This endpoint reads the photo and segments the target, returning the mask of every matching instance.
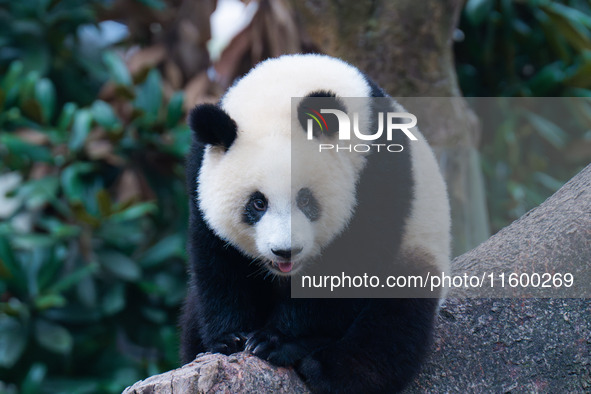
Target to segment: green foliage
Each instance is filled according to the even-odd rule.
[[[118,392],[136,380],[178,366],[176,321],[185,290],[184,246],[187,206],[183,177],[183,159],[189,146],[190,130],[183,124],[183,93],[176,93],[167,99],[158,70],[151,70],[143,80],[133,82],[124,64],[116,54],[109,52],[103,56],[105,69],[109,69],[112,92],[109,102],[96,99],[87,106],[72,103],[58,104],[54,82],[20,60],[12,62],[0,80],[0,186],[11,180],[12,186],[0,194],[1,215],[0,230],[0,383],[17,385],[23,393],[54,392]]]
[[[468,0],[459,25],[465,39],[456,44],[456,61],[459,80],[464,95],[485,97],[496,96],[568,96],[591,97],[591,3],[583,0],[552,1],[546,0],[527,1],[522,0]],[[588,163],[591,156],[591,144],[589,103],[581,99],[562,108],[562,118],[559,123],[552,121],[550,113],[522,113],[509,116],[502,122],[482,123],[482,141],[483,167],[487,184],[488,203],[493,231],[505,226],[542,202]],[[578,120],[576,127],[569,123],[567,133],[564,126],[567,120]]]
[[[72,101],[87,104],[93,100],[106,75],[104,67],[100,61],[100,52],[85,51],[79,40],[79,27],[95,23],[95,7],[100,4],[101,0],[0,0],[0,75],[4,74],[11,63],[15,60],[19,60],[25,74],[33,70],[43,77],[47,77],[59,86],[59,90],[51,92],[48,96],[55,100],[57,93],[60,102]],[[52,85],[46,84],[35,85],[38,97],[45,97],[46,90]],[[51,113],[52,105],[42,107]]]

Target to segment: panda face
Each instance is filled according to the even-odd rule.
[[[218,105],[200,105],[190,114],[190,124],[198,141],[206,147],[196,183],[199,208],[208,226],[221,238],[258,263],[274,275],[285,276],[299,271],[313,260],[346,226],[356,206],[355,191],[357,180],[365,162],[360,155],[328,152],[318,155],[318,143],[306,140],[306,133],[297,118],[292,120],[292,97],[306,97],[318,92],[326,92],[338,97],[368,97],[370,89],[363,76],[357,69],[341,61],[323,56],[308,55],[297,57],[288,56],[263,62],[230,88]],[[331,73],[317,72],[328,68]]]
[[[355,182],[357,170],[350,162],[331,155],[318,155],[307,149],[303,130],[296,142],[287,134],[278,134],[262,139],[250,138],[248,132],[241,133],[239,128],[238,136],[228,149],[218,145],[207,146],[197,183],[198,203],[207,223],[217,235],[257,262],[274,275],[287,276],[299,271],[307,264],[346,226],[355,206]],[[298,141],[303,142],[299,149],[293,148]],[[291,160],[294,153],[298,155],[297,160]]]

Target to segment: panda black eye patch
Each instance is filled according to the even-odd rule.
[[[299,190],[296,198],[296,202],[298,207],[310,221],[315,221],[319,219],[321,211],[320,210],[320,206],[317,200],[314,196],[311,190],[307,188],[303,188]]]
[[[262,218],[266,211],[268,206],[268,202],[264,194],[259,191],[256,191],[250,195],[244,209],[243,221],[250,225],[254,225]]]

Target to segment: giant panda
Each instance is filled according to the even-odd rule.
[[[392,264],[449,272],[450,217],[446,189],[432,151],[415,126],[412,130],[418,141],[400,141],[404,148],[396,157],[395,168],[388,168],[379,160],[380,154],[362,153],[311,155],[308,164],[293,177],[291,155],[294,141],[305,141],[307,121],[298,114],[301,124],[293,123],[291,98],[333,97],[335,106],[344,109],[340,97],[387,97],[380,88],[355,67],[341,60],[323,55],[283,55],[262,62],[231,86],[218,103],[197,105],[189,114],[189,123],[194,136],[187,162],[187,177],[190,206],[188,249],[190,273],[188,292],[181,319],[181,356],[183,364],[191,361],[201,352],[233,353],[247,351],[277,366],[293,367],[312,391],[326,393],[400,391],[415,377],[427,352],[442,293],[429,298],[291,298],[291,281],[334,244],[347,239],[348,229],[365,211],[359,190],[370,166],[395,179],[393,191],[386,208],[395,218],[385,236],[376,238],[382,244],[389,245]],[[327,141],[335,136],[320,134],[313,137]],[[372,200],[370,188],[363,193]],[[354,256],[364,259],[363,250]],[[402,109],[391,99],[395,109]]]

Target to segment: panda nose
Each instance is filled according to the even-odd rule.
[[[303,248],[299,247],[301,248],[287,249],[271,249],[274,254],[278,256],[286,259],[290,259],[291,257],[296,255],[300,253],[303,249]]]

